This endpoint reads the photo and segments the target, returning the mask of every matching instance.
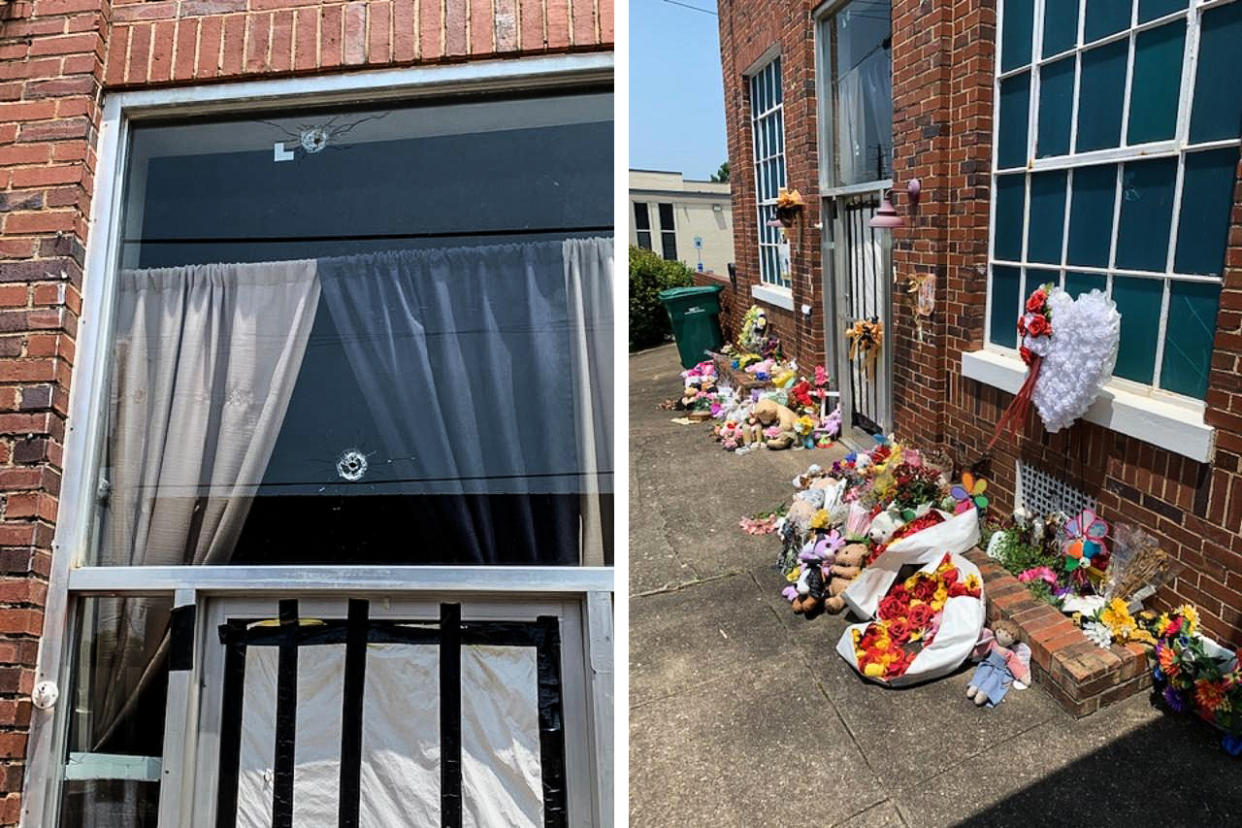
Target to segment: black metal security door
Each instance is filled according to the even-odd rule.
[[[543,825],[566,826],[565,746],[559,620],[556,616],[540,616],[535,622],[463,621],[459,604],[441,604],[439,621],[398,621],[370,619],[368,600],[352,599],[345,619],[301,619],[297,600],[281,600],[277,620],[231,619],[219,627],[219,640],[225,648],[215,825],[219,828],[255,828],[239,817],[239,785],[243,752],[243,722],[247,692],[247,651],[252,648],[274,648],[278,653],[275,696],[273,763],[270,781],[270,823],[265,814],[261,824],[279,828],[294,826],[296,752],[299,739],[314,735],[299,729],[299,657],[313,647],[344,647],[340,716],[339,769],[336,824],[343,828],[360,828],[360,806],[371,792],[363,783],[363,727],[366,715],[368,648],[378,644],[438,648],[438,686],[412,686],[401,690],[413,694],[433,692],[439,695],[439,823],[446,827],[463,825],[462,648],[534,648],[537,667],[538,736]],[[407,816],[409,826],[420,824],[418,817]]]

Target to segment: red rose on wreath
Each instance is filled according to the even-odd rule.
[[[1019,316],[1017,322],[1017,330],[1019,337],[1025,336],[1027,332],[1025,318],[1024,316]]]
[[[910,609],[907,619],[913,629],[922,629],[927,627],[935,615],[929,604],[921,604]]]
[[[1032,293],[1028,299],[1026,305],[1027,312],[1036,313],[1041,312],[1047,300],[1046,292],[1041,288]]]
[[[1051,333],[1051,328],[1047,321],[1046,317],[1041,314],[1033,314],[1026,327],[1030,336],[1037,337]]]

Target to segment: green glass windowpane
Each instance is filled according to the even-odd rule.
[[[1208,10],[1203,13],[1190,133],[1191,142],[1197,142],[1238,137],[1242,130],[1242,85],[1238,76],[1238,44],[1242,42],[1242,5],[1236,2]]]
[[[1078,0],[1046,0],[1045,5],[1042,56],[1047,57],[1068,50],[1076,44],[1077,36],[1079,5]]]
[[[1163,281],[1158,279],[1115,277],[1113,286],[1112,296],[1121,315],[1121,331],[1119,348],[1114,373],[1119,376],[1141,383],[1150,383],[1154,376],[1155,353],[1163,287]]]
[[[1187,0],[1139,0],[1139,12],[1138,17],[1139,23],[1147,22],[1177,11],[1187,9]]]
[[[1068,154],[1070,146],[1075,65],[1075,58],[1069,57],[1044,66],[1041,71],[1037,144],[1037,158]]]
[[[1219,302],[1220,288],[1219,284],[1175,281],[1170,284],[1170,298],[1160,385],[1167,390],[1202,399],[1207,390]]]
[[[1164,272],[1166,267],[1177,164],[1177,158],[1164,158],[1150,161],[1127,163],[1122,172],[1122,200],[1115,261],[1118,268]]]
[[[1068,263],[1083,266],[1108,267],[1114,210],[1117,169],[1115,165],[1103,165],[1076,169],[1073,174],[1070,225],[1067,255]]]
[[[997,162],[999,168],[1024,167],[1027,161],[1027,151],[1030,91],[1030,73],[1026,72],[1003,80],[1000,85],[1000,104],[998,134]]]
[[[1174,270],[1179,273],[1222,275],[1232,207],[1235,174],[1240,153],[1236,147],[1186,154]]]
[[[1003,12],[1003,27],[1001,49],[1001,71],[1008,71],[1030,63],[1033,28],[1033,0],[1005,0]]]
[[[1021,174],[997,176],[995,199],[996,203],[993,255],[997,260],[1020,261],[1023,238],[1023,218],[1025,194],[1025,176]]]
[[[1019,268],[1003,266],[993,266],[990,300],[990,339],[993,344],[1013,348],[1017,348],[1017,333],[1016,329],[1021,277]]]
[[[1030,190],[1029,233],[1026,261],[1053,264],[1059,264],[1061,260],[1062,242],[1064,230],[1065,200],[1067,173],[1062,171],[1031,174]]]
[[[1181,81],[1186,25],[1182,19],[1173,23],[1139,33],[1136,37],[1136,42],[1127,139],[1130,145],[1172,138],[1175,130]]]
[[[1118,146],[1120,142],[1122,113],[1124,100],[1128,41],[1123,40],[1092,49],[1082,54],[1078,119],[1077,150],[1081,152]]]
[[[1094,290],[1107,291],[1107,278],[1102,275],[1070,271],[1066,273],[1065,290],[1074,298]]]
[[[1084,43],[1091,42],[1129,27],[1131,19],[1132,0],[1090,0],[1086,5],[1086,15],[1084,27]]]

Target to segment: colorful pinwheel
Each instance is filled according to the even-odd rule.
[[[1091,509],[1084,509],[1081,514],[1067,522],[1063,530],[1063,549],[1067,558],[1066,569],[1071,572],[1082,567],[1090,567],[1092,558],[1108,551],[1103,541],[1108,534],[1108,524],[1104,521]]]
[[[987,508],[989,501],[984,493],[987,487],[987,481],[981,478],[975,478],[971,472],[964,472],[961,479],[961,483],[951,488],[951,495],[957,502],[955,508],[955,514],[960,514],[973,507],[981,511]]]

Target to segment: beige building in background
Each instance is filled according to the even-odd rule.
[[[733,261],[733,225],[729,184],[684,179],[681,172],[630,170],[630,199],[632,205],[629,238],[630,245],[655,251],[667,259],[683,261],[692,269],[727,275],[729,263]]]

